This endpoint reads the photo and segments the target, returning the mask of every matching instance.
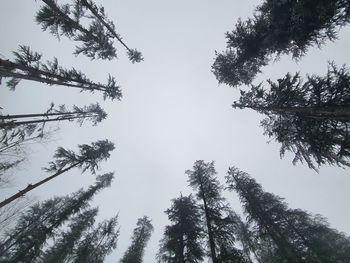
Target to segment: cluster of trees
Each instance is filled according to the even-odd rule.
[[[158,255],[158,262],[203,262],[207,256],[214,262],[237,263],[256,262],[263,263],[284,262],[289,263],[304,262],[311,263],[348,262],[350,258],[350,238],[329,226],[325,218],[318,215],[314,216],[303,210],[289,208],[286,202],[281,198],[264,190],[251,176],[235,167],[230,167],[227,173],[225,186],[218,180],[213,162],[196,161],[192,169],[186,172],[189,176],[189,182],[195,193],[196,199],[191,195],[177,198],[172,200],[172,205],[166,212],[171,223],[165,228]],[[241,202],[246,220],[242,219],[228,204],[223,195],[223,190],[236,191]]]
[[[33,205],[28,208],[24,206],[20,208],[16,205],[27,193],[74,168],[80,169],[82,174],[86,171],[96,174],[101,161],[107,160],[115,147],[113,143],[107,140],[99,140],[90,144],[77,145],[78,151],[69,150],[59,146],[54,155],[53,160],[45,170],[50,176],[31,184],[4,200],[0,202],[1,224],[9,224],[8,221],[15,218],[17,212],[17,224],[1,236],[0,243],[0,262],[103,262],[105,257],[116,248],[119,231],[117,215],[96,225],[95,220],[98,212],[98,208],[90,208],[89,202],[96,193],[112,183],[113,173],[96,176],[96,183],[88,188],[64,197],[56,197]],[[91,0],[71,0],[64,4],[59,4],[54,0],[42,0],[43,4],[34,18],[44,31],[48,31],[59,39],[64,36],[78,43],[73,54],[77,55],[82,54],[92,59],[117,59],[117,50],[114,44],[114,40],[124,47],[131,62],[136,63],[143,61],[142,53],[129,47],[117,32],[114,24],[107,16],[103,6],[98,6]],[[87,106],[74,106],[70,109],[65,105],[56,106],[52,102],[49,108],[41,113],[6,114],[0,113],[0,184],[5,184],[5,172],[16,167],[25,160],[25,146],[34,143],[42,143],[48,140],[53,131],[48,127],[51,122],[59,123],[64,121],[77,122],[80,126],[86,121],[90,121],[95,126],[108,116],[98,102]],[[93,93],[102,93],[103,99],[118,100],[122,98],[121,89],[114,77],[109,74],[106,83],[95,82],[75,68],[67,69],[59,65],[57,58],[45,62],[40,53],[34,51],[28,46],[20,45],[17,51],[13,51],[14,59],[0,59],[0,83],[5,79],[5,86],[14,91],[22,80],[41,83],[50,86],[72,88]],[[144,217],[138,220],[131,244],[121,262],[141,262],[144,249],[153,230],[150,218]],[[26,210],[19,216],[20,210]]]
[[[65,36],[80,43],[73,54],[83,54],[92,59],[112,59],[118,57],[113,41],[117,40],[127,51],[129,57],[132,62],[141,62],[143,58],[141,53],[135,49],[129,48],[117,32],[114,24],[107,16],[103,7],[99,7],[91,0],[73,0],[65,4],[59,4],[53,0],[42,0],[43,4],[36,15],[36,22],[41,25],[43,31],[47,30],[58,38]],[[49,123],[67,121],[76,121],[80,126],[87,120],[96,125],[107,117],[107,112],[97,103],[86,106],[73,106],[70,111],[66,105],[60,105],[56,108],[52,102],[49,108],[43,113],[0,114],[0,155],[2,159],[0,163],[0,183],[5,183],[5,172],[15,167],[25,160],[25,146],[32,143],[43,142],[48,140],[53,131],[47,127]],[[31,50],[28,46],[20,45],[18,50],[14,52],[14,60],[0,58],[0,80],[6,79],[5,83],[11,90],[15,90],[22,80],[34,81],[53,86],[61,86],[78,89],[82,91],[97,92],[103,93],[103,99],[120,100],[122,96],[121,90],[114,77],[109,75],[106,83],[94,82],[83,73],[75,68],[67,69],[59,65],[57,57],[50,61],[43,61],[42,54]]]
[[[117,220],[117,216],[93,226],[98,212],[98,208],[90,208],[89,203],[93,196],[97,193],[110,185],[113,179],[113,173],[108,173],[103,175],[97,176],[95,184],[90,186],[87,190],[80,190],[68,196],[60,197],[56,197],[36,204],[30,207],[26,212],[22,214],[14,228],[7,232],[4,236],[0,246],[0,255],[1,262],[103,262],[103,259],[115,248],[119,231]]]
[[[249,108],[268,116],[261,123],[266,135],[281,143],[281,157],[287,150],[296,154],[293,163],[306,162],[309,167],[317,171],[320,166],[324,164],[343,166],[350,166],[350,149],[349,138],[350,112],[350,76],[349,69],[345,65],[339,68],[333,62],[329,64],[326,76],[309,75],[304,82],[299,74],[287,74],[275,83],[268,80],[269,87],[265,89],[262,84],[256,85],[252,84],[257,74],[261,72],[261,68],[269,63],[273,58],[285,54],[291,54],[294,59],[299,59],[306,54],[309,47],[314,46],[321,47],[328,40],[334,41],[340,28],[350,23],[350,2],[345,0],[334,0],[326,1],[312,0],[292,1],[265,0],[256,10],[253,17],[245,21],[239,20],[234,30],[226,34],[227,42],[227,51],[217,54],[212,70],[219,82],[234,87],[242,85],[251,85],[251,91],[241,90],[241,98],[232,104],[234,108]]]
[[[111,253],[116,247],[119,234],[118,214],[109,219],[96,224],[96,217],[98,213],[98,208],[91,208],[89,203],[96,194],[105,188],[110,186],[114,177],[113,173],[107,173],[96,177],[96,182],[86,190],[82,189],[72,194],[62,197],[57,197],[41,202],[36,203],[28,209],[18,219],[16,225],[5,233],[0,240],[0,262],[38,262],[45,263],[68,262],[89,262],[93,263],[100,262],[104,262],[105,257]],[[122,263],[131,262],[142,262],[143,252],[153,230],[153,226],[147,216],[139,219],[133,235],[131,245],[120,262]]]
[[[117,32],[114,23],[108,17],[103,7],[97,5],[91,0],[73,0],[65,4],[59,4],[53,0],[42,0],[43,4],[37,13],[35,18],[37,23],[41,26],[43,31],[48,31],[59,39],[63,35],[78,43],[74,55],[82,54],[92,59],[106,59],[110,60],[118,57],[114,43],[114,39],[127,50],[128,57],[132,63],[137,63],[143,60],[141,52],[129,47]],[[73,110],[69,110],[63,105],[55,110],[52,104],[46,112],[34,114],[0,115],[0,155],[4,158],[10,156],[18,156],[18,158],[0,162],[0,177],[3,181],[5,171],[15,167],[25,159],[24,146],[30,143],[43,142],[49,138],[52,131],[45,129],[47,123],[52,122],[70,121],[75,120],[81,125],[85,119],[91,120],[95,126],[108,116],[98,104],[93,104],[89,106],[74,106]],[[67,69],[60,66],[56,57],[51,61],[42,62],[42,54],[31,50],[28,46],[20,45],[18,51],[13,52],[14,60],[0,58],[0,83],[3,78],[7,79],[6,84],[11,90],[15,90],[21,80],[35,81],[52,86],[63,86],[91,92],[101,92],[104,99],[120,100],[122,96],[121,90],[114,77],[109,75],[106,83],[94,82],[83,73],[75,68]]]

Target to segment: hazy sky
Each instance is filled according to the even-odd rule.
[[[106,83],[108,73],[116,77],[123,90],[122,102],[103,101],[101,94],[81,93],[76,90],[63,87],[47,86],[23,80],[13,93],[3,84],[0,88],[0,103],[4,114],[44,112],[51,103],[83,106],[97,101],[108,112],[109,118],[94,128],[88,123],[80,127],[74,123],[60,124],[60,130],[49,143],[31,148],[28,160],[20,171],[16,172],[11,187],[1,190],[1,199],[26,186],[47,176],[40,168],[45,166],[58,146],[75,149],[77,145],[107,138],[116,143],[116,149],[109,160],[102,164],[100,173],[115,171],[116,175],[114,183],[95,198],[93,204],[100,206],[99,219],[108,218],[119,212],[121,229],[117,250],[105,262],[116,262],[122,255],[130,243],[130,236],[138,218],[146,215],[151,218],[155,229],[146,251],[144,262],[153,262],[167,219],[163,211],[169,207],[171,199],[190,192],[184,171],[191,168],[195,160],[215,161],[219,177],[222,182],[229,166],[236,166],[252,175],[267,190],[284,197],[292,208],[299,208],[326,216],[333,227],[350,234],[349,190],[350,182],[349,170],[333,167],[323,167],[318,174],[301,164],[291,165],[292,156],[287,154],[283,160],[279,159],[279,145],[265,137],[259,123],[263,116],[249,110],[233,110],[230,105],[238,96],[238,91],[223,85],[219,86],[211,70],[216,50],[221,51],[225,46],[224,32],[232,30],[239,17],[245,18],[252,15],[254,8],[260,1],[242,1],[234,0],[210,1],[206,0],[178,1],[151,0],[145,1],[128,0],[99,1],[115,24],[117,30],[129,46],[141,50],[146,60],[139,64],[129,63],[124,48],[117,44],[119,59],[111,61],[91,60],[83,56],[72,56],[75,43],[63,37],[60,42],[47,32],[42,32],[40,26],[35,23],[34,16],[42,1],[2,0],[0,4],[0,52],[3,58],[12,59],[11,51],[16,50],[19,44],[29,45],[34,50],[42,52],[45,60],[56,56],[62,66],[80,68],[90,79]],[[344,28],[339,33],[339,40],[333,43],[329,42],[321,49],[312,49],[297,63],[287,56],[263,69],[255,83],[268,79],[274,80],[289,72],[293,73],[299,71],[302,75],[318,73],[323,75],[327,70],[327,61],[334,60],[338,66],[350,61],[350,28]],[[32,195],[41,200],[58,195],[68,194],[94,182],[94,176],[88,173],[81,175],[78,170],[72,171],[33,191]],[[229,200],[239,212],[240,207],[235,194],[226,194]]]

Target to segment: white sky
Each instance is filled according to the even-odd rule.
[[[143,52],[146,61],[139,64],[129,62],[123,48],[116,43],[120,59],[111,61],[91,61],[83,56],[73,57],[74,43],[63,37],[60,42],[47,32],[41,32],[40,26],[33,21],[41,1],[13,1],[0,1],[0,52],[4,58],[12,58],[11,51],[16,50],[19,44],[30,45],[32,49],[43,53],[45,60],[57,56],[62,66],[80,69],[95,81],[105,82],[109,73],[115,76],[123,89],[123,101],[103,102],[101,94],[82,93],[65,87],[51,87],[23,80],[15,92],[10,92],[4,84],[0,88],[0,103],[4,114],[44,112],[51,103],[82,106],[98,101],[110,116],[95,128],[88,123],[81,127],[73,123],[61,124],[59,132],[50,143],[33,147],[22,170],[17,172],[11,187],[1,190],[0,198],[4,198],[22,188],[47,176],[41,169],[50,160],[57,146],[75,149],[76,145],[107,138],[116,143],[116,149],[108,162],[102,164],[101,173],[115,171],[116,179],[110,188],[106,189],[95,198],[94,204],[100,206],[99,219],[107,218],[119,212],[121,229],[117,250],[108,257],[107,263],[114,262],[121,257],[128,246],[130,236],[138,218],[147,214],[153,221],[155,230],[146,250],[144,262],[153,262],[167,219],[163,211],[169,207],[171,199],[191,192],[187,185],[186,169],[191,169],[195,160],[215,161],[220,180],[224,178],[228,167],[234,165],[251,174],[266,190],[284,197],[292,208],[299,208],[326,216],[333,227],[350,234],[349,192],[350,178],[348,170],[335,167],[322,167],[319,174],[302,165],[292,166],[290,154],[281,160],[279,156],[279,145],[273,142],[267,144],[268,138],[262,135],[263,131],[258,122],[264,117],[252,111],[233,110],[230,105],[238,96],[238,91],[218,84],[210,68],[215,56],[214,50],[222,51],[225,46],[224,32],[232,29],[239,16],[245,18],[252,15],[253,9],[260,1],[223,0],[219,1],[197,0],[190,1],[132,0],[100,1],[128,45]],[[297,63],[286,56],[266,67],[256,82],[281,77],[286,73],[300,71],[302,75],[315,73],[324,74],[327,69],[327,61],[334,60],[338,66],[349,62],[350,28],[340,30],[339,40],[334,43],[329,42],[321,50],[312,49]],[[57,195],[67,194],[94,183],[94,176],[87,173],[82,175],[76,169],[33,191],[32,195],[41,200]],[[233,207],[239,210],[240,206],[234,194],[227,194]]]

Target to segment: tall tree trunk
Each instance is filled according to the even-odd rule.
[[[58,75],[53,78],[54,77],[41,77],[42,74],[38,75],[30,75],[22,73],[17,72],[13,72],[6,69],[5,70],[0,68],[0,75],[4,77],[11,77],[15,78],[28,80],[35,81],[43,83],[50,85],[57,85],[70,87],[82,89],[93,90],[105,91],[106,89],[97,84],[84,81],[80,81],[67,79],[62,79],[62,77]],[[75,84],[72,83],[77,83]]]
[[[0,128],[11,127],[13,127],[21,125],[31,124],[42,123],[58,121],[70,120],[83,118],[88,116],[81,117],[79,116],[69,117],[66,116],[61,118],[48,119],[44,119],[27,121],[21,121],[19,122],[13,121],[2,123],[0,123]]]
[[[0,203],[0,208],[1,208],[19,198],[23,196],[30,191],[51,180],[64,173],[83,162],[84,161],[80,161],[80,162],[75,163],[64,169],[63,169],[56,173],[34,184],[30,184],[25,188],[17,193],[6,199]]]
[[[215,247],[215,243],[212,231],[212,228],[210,220],[211,220],[210,217],[208,210],[208,208],[206,198],[205,196],[203,186],[201,181],[200,183],[200,187],[202,195],[202,199],[203,201],[205,214],[207,227],[208,231],[208,235],[210,248],[212,261],[214,263],[218,263]]]
[[[34,114],[27,114],[9,115],[0,115],[0,120],[13,119],[23,118],[38,117],[43,117],[56,116],[60,116],[60,115],[64,116],[69,115],[73,115],[80,114],[84,116],[85,115],[90,113],[88,112],[58,112],[54,113],[50,113]]]

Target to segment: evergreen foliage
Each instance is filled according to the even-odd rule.
[[[203,202],[203,215],[207,231],[211,258],[213,263],[224,262],[232,263],[237,262],[247,262],[242,253],[236,246],[236,239],[234,234],[234,230],[236,223],[232,215],[234,213],[221,194],[223,188],[216,177],[216,171],[214,166],[214,162],[206,163],[201,160],[199,160],[194,163],[193,170],[187,170],[186,173],[189,177],[190,186],[197,192],[197,199]]]
[[[59,5],[53,0],[42,0],[46,5],[41,7],[36,16],[36,20],[41,26],[44,31],[49,30],[51,34],[55,35],[58,38],[63,35],[73,40],[82,42],[81,46],[77,46],[74,54],[78,55],[82,53],[92,59],[98,58],[111,60],[116,57],[116,50],[113,46],[113,42],[111,37],[100,22],[93,18],[86,29],[79,21],[85,16],[85,11],[81,8],[80,1],[74,1],[74,5],[65,4]]]
[[[33,262],[44,254],[42,250],[48,239],[54,237],[56,229],[66,222],[71,216],[88,207],[88,203],[96,193],[100,191],[104,188],[110,186],[114,174],[109,173],[97,177],[96,183],[88,188],[86,191],[81,190],[69,196],[61,197],[56,197],[34,205],[25,213],[20,217],[15,227],[7,234],[7,238],[2,242],[1,249],[1,253],[5,260],[0,262]],[[93,211],[88,214],[92,215]]]
[[[85,144],[78,146],[80,152],[77,154],[71,150],[67,150],[63,147],[59,147],[56,151],[54,158],[55,160],[49,163],[49,167],[44,169],[48,172],[53,172],[54,174],[34,184],[30,184],[22,190],[1,202],[0,203],[0,208],[19,198],[24,195],[28,192],[64,173],[75,167],[81,168],[83,174],[87,170],[94,174],[99,167],[99,162],[108,159],[110,156],[110,151],[114,150],[114,144],[106,140],[100,140],[89,145]]]
[[[338,30],[350,22],[350,2],[347,0],[302,0],[298,1],[292,0],[265,0],[261,5],[257,7],[254,17],[250,18],[246,21],[239,20],[236,25],[236,28],[231,32],[226,33],[227,43],[227,50],[222,53],[217,53],[215,61],[212,67],[213,72],[220,83],[224,83],[234,87],[236,87],[242,84],[248,85],[252,82],[263,66],[267,65],[274,55],[288,54],[292,54],[293,58],[298,59],[307,52],[308,48],[312,46],[320,47],[328,40],[332,41],[336,39]]]
[[[319,216],[313,216],[305,211],[298,209],[291,209],[283,199],[273,194],[263,191],[262,187],[252,178],[246,173],[241,171],[235,167],[231,167],[226,178],[229,189],[237,192],[243,205],[245,213],[249,221],[254,223],[254,230],[261,240],[272,240],[276,246],[278,255],[282,262],[312,262],[328,263],[331,262],[349,262],[350,239],[343,234],[329,227],[325,219]]]
[[[138,63],[144,60],[142,53],[134,49],[129,48],[122,39],[120,35],[115,31],[115,27],[114,23],[110,20],[108,18],[102,6],[98,7],[92,0],[79,0],[75,3],[77,4],[81,4],[82,5],[78,8],[85,8],[90,11],[93,15],[100,23],[104,25],[110,34],[116,39],[126,48],[127,52],[129,58],[132,63]]]
[[[0,128],[10,129],[22,125],[29,125],[41,123],[43,125],[48,122],[59,121],[72,121],[76,120],[80,126],[85,120],[89,120],[95,125],[100,122],[107,117],[106,112],[102,109],[98,103],[87,106],[81,107],[74,105],[72,110],[68,110],[65,105],[59,105],[59,107],[55,109],[53,103],[51,103],[50,107],[45,113],[37,114],[6,115],[0,115]]]
[[[117,57],[116,50],[113,45],[113,38],[117,39],[127,50],[129,58],[133,63],[142,61],[143,59],[142,54],[135,49],[132,49],[127,46],[118,33],[116,33],[114,23],[110,20],[108,18],[103,7],[99,7],[91,0],[74,0],[72,4],[64,4],[60,5],[52,0],[42,0],[46,5],[41,7],[36,16],[37,23],[41,25],[44,31],[48,30],[58,38],[63,35],[75,41],[81,42],[74,52],[75,55],[83,54],[92,59],[98,58],[110,60]]]
[[[115,216],[110,219],[99,223],[97,227],[91,230],[85,234],[77,246],[74,251],[74,255],[71,261],[73,263],[100,263],[104,262],[105,257],[109,254],[115,249],[117,245],[117,241],[119,233],[118,222],[118,216]]]
[[[143,217],[138,219],[137,223],[137,227],[134,229],[131,244],[120,261],[120,263],[142,263],[143,261],[143,257],[145,248],[150,238],[153,231],[153,225],[151,224],[151,220],[146,216]]]
[[[17,52],[13,52],[16,58],[14,62],[7,60],[0,59],[0,81],[2,77],[11,79],[5,83],[13,91],[22,79],[40,82],[50,85],[57,85],[81,89],[81,91],[91,91],[89,92],[99,91],[103,93],[103,97],[104,99],[108,98],[112,100],[116,99],[120,100],[122,96],[120,88],[116,83],[115,78],[109,75],[107,84],[103,84],[98,82],[94,82],[88,78],[85,74],[79,71],[74,68],[70,69],[66,69],[60,66],[56,57],[52,61],[48,61],[44,64],[41,60],[42,55],[36,52],[31,51],[29,47],[21,45]]]
[[[43,254],[41,262],[44,263],[49,263],[64,262],[69,261],[73,254],[75,244],[79,241],[82,236],[88,229],[92,227],[95,221],[95,218],[99,210],[95,208],[83,211],[70,220],[70,223],[68,227],[69,230],[63,232],[56,238],[54,244]]]
[[[292,75],[288,74],[276,82],[268,81],[271,87],[267,90],[261,85],[253,86],[249,92],[241,91],[241,96],[239,100],[233,103],[233,108],[249,108],[268,116],[261,123],[265,131],[265,134],[282,144],[280,153],[282,157],[286,151],[294,152],[295,156],[293,163],[305,161],[310,168],[317,170],[320,165],[328,163],[328,164],[342,166],[349,166],[350,150],[350,76],[349,69],[344,66],[338,70],[334,64],[330,64],[327,75],[323,77],[315,75],[307,77],[307,81],[303,82],[299,74]]]
[[[186,262],[191,263],[201,262],[203,260],[205,253],[204,249],[201,243],[204,237],[202,226],[201,212],[200,209],[191,195],[187,197],[182,196],[172,200],[172,206],[164,212],[168,215],[168,219],[172,222],[172,225],[166,226],[163,239],[161,240],[159,252],[157,256],[159,262],[172,263],[182,263]]]

